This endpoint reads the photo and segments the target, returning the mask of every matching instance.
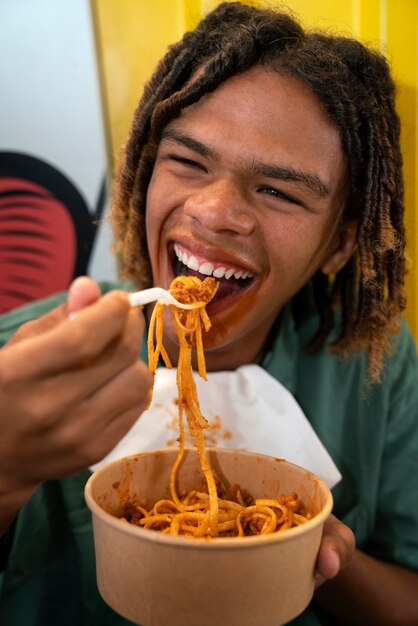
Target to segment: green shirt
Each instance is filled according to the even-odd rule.
[[[387,363],[381,385],[368,388],[364,383],[367,366],[366,354],[359,354],[345,361],[325,350],[313,356],[307,355],[303,348],[315,331],[317,320],[308,307],[295,319],[289,306],[281,317],[280,326],[271,334],[269,352],[261,365],[293,394],[341,472],[343,479],[333,490],[335,514],[354,530],[358,547],[375,557],[418,570],[418,364],[416,346],[405,324],[395,339],[393,353]],[[126,626],[129,622],[112,611],[99,596],[95,576],[94,548],[90,513],[84,502],[83,489],[90,472],[86,471],[64,480],[44,483],[20,513],[13,528],[3,539],[3,550],[6,554],[4,579],[0,596],[0,623],[16,626]],[[0,318],[0,346],[4,343],[20,324],[43,313],[64,300],[62,295],[22,308]],[[312,604],[302,615],[292,622],[292,626],[314,626],[338,623]]]

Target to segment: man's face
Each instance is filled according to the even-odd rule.
[[[146,229],[154,283],[167,288],[175,276],[191,273],[201,276],[212,275],[221,281],[217,297],[207,308],[213,327],[204,339],[207,369],[230,369],[257,359],[273,323],[283,306],[321,267],[328,268],[340,246],[339,232],[346,177],[346,171],[339,133],[315,95],[299,81],[256,66],[244,73],[227,81],[198,103],[186,109],[166,127],[158,152],[147,198]],[[173,353],[176,342],[173,324],[166,324],[165,346]]]

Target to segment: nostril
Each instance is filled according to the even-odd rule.
[[[184,206],[185,213],[190,217],[199,222],[203,227],[216,232],[227,230],[244,235],[250,234],[254,228],[255,224],[255,219],[251,214],[219,202],[216,200],[210,203],[206,202],[205,204],[188,202]]]
[[[226,230],[247,236],[253,229],[255,225],[255,218],[253,214],[253,209],[248,203],[238,185],[231,181],[222,179],[200,189],[186,200],[184,204],[184,210],[186,214],[199,222],[203,227],[216,232]]]
[[[241,230],[245,230],[245,234],[251,232],[254,227],[255,223],[255,221],[253,215],[245,212],[240,212],[238,215],[238,219],[240,223],[240,226]]]

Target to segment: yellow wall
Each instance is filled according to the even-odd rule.
[[[270,0],[269,5],[287,6],[308,26],[355,36],[381,49],[389,57],[398,86],[398,107],[403,125],[402,142],[405,166],[406,221],[409,251],[412,261],[412,268],[408,277],[408,304],[406,316],[415,335],[418,340],[418,273],[416,269],[418,262],[418,103],[418,0],[307,0],[288,0],[286,3]],[[126,136],[142,86],[169,44],[179,39],[185,30],[194,26],[202,15],[220,3],[216,0],[106,0],[91,0],[101,69],[105,118],[108,122],[108,145],[113,159]],[[253,4],[263,4],[254,0]]]
[[[112,158],[117,157],[117,152],[125,138],[144,83],[150,75],[157,62],[169,44],[180,38],[191,22],[189,16],[195,14],[195,21],[199,20],[200,12],[199,1],[187,1],[187,11],[185,2],[177,0],[91,0],[93,19],[96,32],[96,38],[101,76],[105,118],[108,122],[108,143]]]

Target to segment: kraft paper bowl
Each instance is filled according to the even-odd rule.
[[[332,508],[332,496],[327,486],[318,478],[306,470],[283,460],[248,452],[222,449],[209,449],[208,454],[214,475],[225,485],[237,483],[256,497],[276,497],[296,491],[304,504],[310,507],[316,516],[307,523],[281,533],[258,537],[203,539],[170,536],[121,521],[124,505],[129,500],[148,498],[152,503],[163,497],[170,497],[168,488],[170,472],[177,455],[177,449],[167,449],[124,457],[97,470],[88,480],[85,490],[86,502],[92,513],[98,588],[103,598],[116,612],[142,626],[276,626],[286,623],[305,609],[313,596],[315,564],[324,522]],[[187,449],[178,475],[180,489],[200,488],[202,477],[195,449]]]

